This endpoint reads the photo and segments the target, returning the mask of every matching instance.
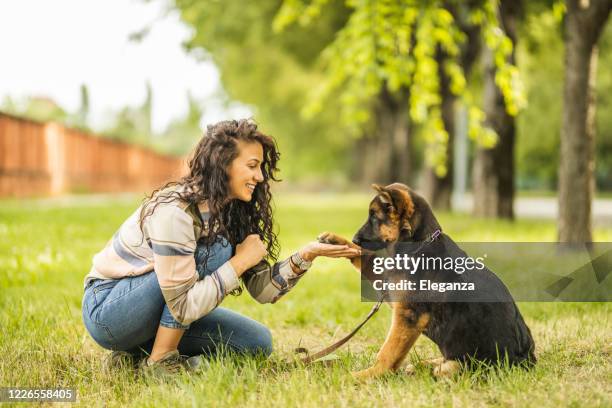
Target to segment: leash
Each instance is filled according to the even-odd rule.
[[[298,348],[294,350],[297,353],[302,353],[307,355],[299,360],[301,363],[307,365],[334,352],[350,340],[378,311],[383,301],[381,298],[371,309],[368,314],[361,323],[360,323],[347,335],[330,346],[311,355],[306,348]],[[438,229],[432,233],[429,238],[424,241],[415,252],[419,251],[426,245],[436,240],[441,235],[442,231]]]
[[[346,343],[378,312],[383,300],[379,300],[372,308],[368,314],[362,322],[358,325],[347,335],[338,341],[326,348],[318,352],[311,355],[308,355],[308,350],[304,348],[299,348],[294,351],[300,353],[306,353],[307,356],[300,359],[301,363],[305,364],[309,364],[315,361],[332,353]]]

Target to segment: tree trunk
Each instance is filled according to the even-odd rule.
[[[578,244],[592,241],[591,208],[594,186],[595,88],[597,53],[596,44],[612,8],[612,0],[566,0],[567,13],[565,17],[565,66],[564,99],[559,167],[559,204],[558,235],[559,241]]]
[[[362,139],[355,145],[359,157],[356,164],[357,170],[361,183],[366,184],[376,183],[387,184],[398,182],[409,184],[411,180],[410,140],[410,122],[408,114],[408,94],[407,90],[401,90],[395,94],[391,94],[384,85],[379,96],[374,110],[375,120],[375,128],[372,137]]]
[[[410,184],[411,178],[410,135],[410,122],[408,106],[408,93],[401,90],[395,98],[395,102],[394,119],[391,131],[391,144],[392,148],[390,166],[390,176],[389,183],[398,182],[406,184]]]
[[[448,211],[451,209],[451,199],[453,187],[453,159],[454,149],[453,149],[455,129],[455,112],[456,96],[451,93],[450,88],[450,79],[443,69],[443,65],[446,55],[439,49],[437,55],[439,82],[440,80],[441,114],[445,129],[448,134],[448,139],[446,147],[446,165],[447,171],[445,175],[441,177],[436,174],[434,168],[427,166],[425,171],[423,191],[425,197],[432,207],[439,210]]]
[[[484,108],[487,117],[486,122],[498,135],[498,143],[491,149],[478,148],[473,166],[473,190],[474,202],[473,213],[477,216],[514,219],[513,203],[515,191],[514,182],[514,171],[515,119],[507,113],[503,95],[495,83],[496,67],[492,53],[488,48],[485,52],[485,63]],[[517,40],[517,24],[522,10],[522,2],[518,0],[502,0],[499,9],[500,21],[505,32],[512,42],[514,47],[507,63],[515,64],[515,52]]]
[[[456,119],[457,97],[450,92],[450,82],[442,67],[443,62],[446,57],[439,49],[437,56],[439,68],[441,107],[442,120],[449,137],[447,148],[447,174],[439,178],[431,166],[426,166],[423,182],[423,192],[428,201],[434,208],[442,210],[451,210],[452,195],[454,187],[454,147],[456,130],[455,117]],[[459,6],[448,1],[445,6],[452,14],[460,28],[467,35],[467,40],[461,52],[460,62],[466,78],[470,76],[471,70],[479,52],[480,47],[479,30],[478,26],[465,21],[465,13],[462,7],[472,7],[467,5]]]

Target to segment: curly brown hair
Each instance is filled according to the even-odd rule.
[[[189,162],[189,173],[177,181],[169,182],[146,197],[140,213],[139,223],[142,231],[144,220],[153,213],[158,205],[178,199],[190,204],[196,204],[207,200],[210,213],[208,222],[209,230],[214,232],[203,237],[198,241],[208,246],[216,242],[219,236],[225,237],[234,247],[245,239],[248,234],[258,234],[267,247],[268,255],[266,259],[273,262],[277,260],[279,249],[278,241],[274,228],[270,187],[270,180],[279,181],[274,174],[278,171],[277,164],[280,156],[274,139],[258,130],[255,122],[250,119],[222,121],[208,126],[206,132],[197,145]],[[261,165],[263,181],[257,184],[250,202],[245,202],[237,199],[228,201],[229,189],[229,166],[239,154],[238,140],[249,143],[260,143],[263,148],[263,161]],[[172,186],[185,186],[181,189],[168,189]]]

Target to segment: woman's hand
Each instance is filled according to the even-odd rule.
[[[251,234],[246,237],[245,240],[236,246],[236,253],[230,260],[230,262],[239,277],[246,271],[259,263],[267,255],[267,251],[266,247],[260,238],[258,234]]]
[[[340,258],[342,257],[350,259],[360,256],[361,252],[358,248],[352,248],[348,245],[334,245],[315,241],[308,244],[299,251],[300,256],[307,261],[313,261],[316,257],[321,256],[336,258]]]

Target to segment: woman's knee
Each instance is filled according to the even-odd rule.
[[[258,322],[249,319],[245,325],[244,330],[236,330],[228,331],[226,328],[225,333],[221,334],[221,338],[220,343],[230,348],[225,350],[253,357],[267,357],[271,355],[273,350],[273,346],[272,335],[269,328]]]
[[[269,356],[273,349],[272,335],[268,327],[252,319],[227,309],[219,307],[207,315],[191,324],[182,341],[182,345],[187,352],[194,353],[199,350],[209,350],[214,353],[223,349],[244,354]],[[220,350],[219,345],[224,345]]]
[[[83,313],[86,327],[95,341],[103,347],[116,350],[126,350],[134,347],[154,337],[160,322],[160,316],[165,305],[154,271],[147,274],[132,278],[124,278],[115,282],[112,291],[102,282],[97,282],[91,285],[86,291],[84,300]]]
[[[106,349],[112,349],[113,345],[113,339],[109,335],[108,331],[105,326],[100,325],[93,320],[90,312],[91,306],[93,304],[91,292],[87,291],[84,295],[82,309],[82,319],[86,329],[94,341],[102,347]]]
[[[230,334],[230,343],[242,353],[254,356],[260,356],[267,357],[271,355],[273,350],[273,343],[271,331],[267,326],[255,320],[236,314],[238,317],[234,322],[233,333]]]
[[[273,344],[272,335],[270,329],[262,324],[258,323],[259,327],[257,329],[257,335],[253,337],[247,346],[245,351],[250,354],[255,355],[261,355],[265,357],[269,357],[273,351]]]

